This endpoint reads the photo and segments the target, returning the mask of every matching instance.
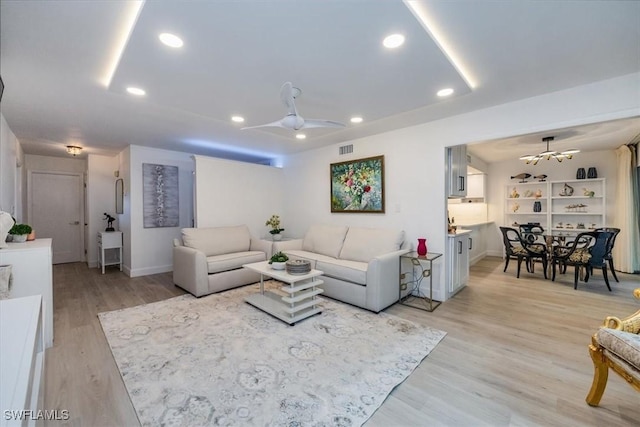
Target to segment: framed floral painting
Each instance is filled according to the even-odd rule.
[[[384,192],[384,155],[330,164],[331,194],[331,212],[358,213],[385,213]]]

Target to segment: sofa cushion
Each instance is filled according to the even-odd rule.
[[[298,250],[285,250],[284,252],[288,255],[290,259],[302,259],[312,261],[312,268],[322,271],[325,275],[363,285],[366,285],[366,275],[368,267],[367,263],[346,260],[342,260],[324,255],[306,251]]]
[[[323,271],[324,275],[362,285],[366,285],[367,281],[366,280],[368,263],[346,260],[335,259],[330,261],[322,260],[317,260],[316,269]]]
[[[207,257],[208,274],[212,274],[241,268],[243,264],[259,262],[266,260],[266,253],[259,251],[249,251],[245,252],[241,252],[210,256]]]
[[[302,250],[312,252],[336,258],[339,256],[345,237],[347,233],[348,227],[344,226],[320,225],[312,225],[304,237]]]
[[[182,229],[182,239],[185,246],[204,252],[205,256],[212,256],[232,253],[249,251],[251,238],[249,230],[245,224],[239,226],[202,228],[186,228]]]
[[[596,338],[599,344],[603,347],[616,355],[638,370],[640,370],[640,335],[618,330],[606,328],[602,328],[596,333]]]
[[[399,250],[404,240],[404,231],[374,228],[350,227],[345,238],[343,246],[338,258],[345,260],[368,262],[376,256]]]

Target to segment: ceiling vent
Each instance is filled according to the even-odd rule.
[[[353,144],[348,144],[350,145],[347,145],[339,147],[339,155],[343,155],[353,153]]]

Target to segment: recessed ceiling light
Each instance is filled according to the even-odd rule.
[[[173,34],[169,33],[161,33],[159,36],[160,41],[164,44],[170,47],[175,48],[179,48],[183,46],[183,40],[179,37]]]
[[[363,118],[358,116],[357,116],[350,118],[351,123],[361,123],[363,122]]]
[[[438,91],[437,94],[438,97],[445,97],[450,95],[454,93],[454,89],[450,88],[446,88]]]
[[[137,87],[127,87],[126,89],[128,93],[138,96],[143,96],[146,94],[145,90],[142,89]]]
[[[400,46],[404,43],[405,39],[405,37],[401,34],[393,34],[384,38],[383,43],[384,46],[388,48],[396,48]]]
[[[296,134],[296,138],[301,140],[306,139],[306,135],[301,133],[297,133],[299,134]]]
[[[243,117],[236,115],[235,115],[231,117],[231,119],[233,122],[240,123],[244,122],[245,119]]]

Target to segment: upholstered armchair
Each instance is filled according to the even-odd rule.
[[[589,349],[594,365],[594,376],[591,388],[586,398],[586,402],[592,406],[598,406],[607,384],[609,368],[618,374],[636,390],[640,392],[640,309],[636,313],[622,320],[616,317],[607,317],[597,333],[593,335]],[[634,291],[635,298],[640,299],[640,287]]]

